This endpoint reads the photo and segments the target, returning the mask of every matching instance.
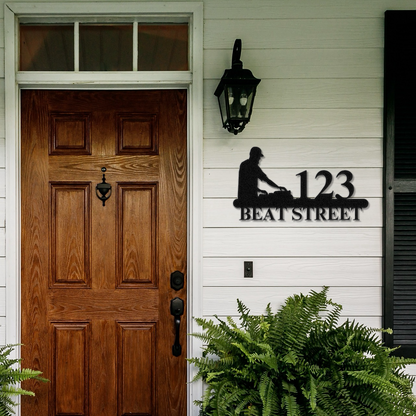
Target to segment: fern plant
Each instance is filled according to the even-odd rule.
[[[196,379],[203,379],[208,385],[201,401],[196,402],[202,407],[201,414],[213,416],[233,415],[264,416],[274,415],[281,416],[383,416],[416,415],[416,400],[412,393],[413,378],[405,374],[404,367],[409,364],[415,364],[416,360],[400,358],[391,355],[393,350],[384,346],[379,336],[380,329],[372,329],[353,321],[339,322],[342,307],[328,299],[328,286],[318,292],[312,291],[307,295],[298,294],[288,298],[276,314],[267,305],[265,314],[259,316],[251,315],[249,309],[238,299],[239,324],[229,317],[225,321],[216,316],[217,322],[201,318],[195,320],[205,331],[191,335],[201,339],[204,344],[203,356],[187,360],[198,368]]]
[[[41,377],[42,372],[29,369],[21,369],[20,364],[21,360],[19,359],[10,358],[10,354],[16,345],[0,346],[0,416],[9,416],[14,414],[13,408],[16,404],[13,400],[14,396],[19,395],[30,395],[34,396],[33,392],[25,390],[19,387],[19,383],[28,379],[36,379],[42,381],[48,381]]]

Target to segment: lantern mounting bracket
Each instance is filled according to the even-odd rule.
[[[241,39],[236,39],[234,44],[232,58],[232,69],[241,69],[243,68],[243,64],[241,60],[241,54],[242,44]]]

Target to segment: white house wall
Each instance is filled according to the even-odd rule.
[[[5,226],[5,203],[6,205],[5,194],[6,183],[5,178],[5,146],[4,103],[5,99],[4,94],[4,44],[3,5],[0,3],[0,344],[5,344],[5,333],[5,271]]]
[[[205,1],[204,64],[204,206],[203,308],[205,316],[236,314],[236,298],[243,300],[254,313],[261,313],[269,302],[276,308],[290,294],[330,286],[330,297],[342,304],[344,317],[354,318],[370,326],[379,327],[382,323],[382,274],[383,92],[384,10],[415,8],[413,1],[350,1],[341,3],[336,1]],[[240,221],[239,211],[231,205],[237,194],[239,164],[246,159],[252,146],[260,146],[265,156],[261,165],[266,174],[275,182],[292,190],[293,196],[299,196],[299,178],[295,175],[307,169],[309,176],[309,195],[316,195],[323,183],[313,179],[321,168],[335,174],[346,169],[354,174],[355,196],[368,199],[370,207],[363,212],[359,222],[282,222]],[[242,38],[242,62],[262,81],[259,85],[252,120],[243,133],[235,137],[220,128],[217,104],[213,92],[224,69],[229,68],[232,45],[235,38]],[[254,261],[254,278],[244,278],[243,261]]]
[[[232,314],[236,312],[236,298],[241,298],[255,313],[261,313],[269,301],[276,307],[290,294],[330,286],[332,298],[344,305],[344,315],[375,326],[381,326],[382,308],[381,292],[382,286],[382,190],[383,42],[384,11],[393,5],[386,2],[348,2],[347,8],[334,1],[302,1],[216,2],[209,1],[205,3],[204,60],[205,64],[204,181],[204,314]],[[324,182],[313,179],[316,173],[324,168],[334,175],[346,168],[354,174],[355,196],[369,199],[369,208],[363,212],[359,222],[290,221],[260,222],[241,221],[239,212],[231,203],[237,197],[238,165],[248,157],[250,148],[255,145],[261,147],[265,156],[261,166],[270,179],[292,191],[293,196],[299,196],[299,173],[307,169],[309,177],[309,196],[317,195]],[[212,93],[224,68],[229,67],[232,45],[235,38],[242,38],[242,62],[257,77],[261,78],[251,122],[242,134],[234,136],[221,129],[216,101]],[[243,263],[246,259],[254,262],[254,279],[243,278]],[[273,190],[265,184],[264,189]]]
[[[256,313],[261,313],[269,301],[275,309],[289,295],[330,285],[330,296],[345,307],[343,315],[377,327],[382,325],[382,182],[383,74],[384,12],[388,9],[416,9],[415,0],[351,0],[343,2],[330,0],[204,0],[204,165],[203,236],[203,312],[204,316],[236,314],[236,298],[240,298]],[[261,166],[273,181],[292,190],[294,197],[299,196],[299,173],[307,169],[309,176],[309,195],[314,196],[323,187],[323,177],[318,181],[314,179],[316,173],[324,168],[334,175],[343,170],[350,170],[354,175],[355,196],[368,199],[370,207],[361,213],[359,222],[296,222],[288,219],[284,222],[260,222],[240,221],[240,211],[231,204],[237,195],[239,164],[246,159],[252,146],[260,146],[265,156]],[[242,38],[242,62],[262,81],[259,85],[252,120],[243,133],[233,136],[221,128],[218,107],[213,92],[225,69],[229,67],[235,38]],[[5,224],[4,79],[3,7],[0,8],[0,233],[0,343],[4,343],[5,301]],[[243,261],[254,261],[254,277],[250,279],[243,277]]]

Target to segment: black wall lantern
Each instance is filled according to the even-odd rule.
[[[232,68],[225,70],[224,74],[214,94],[218,97],[219,105],[224,128],[236,135],[242,131],[250,120],[257,86],[261,80],[254,77],[251,71],[247,69],[243,69],[243,65],[240,59],[241,55],[241,39],[236,39],[234,45],[232,57]]]

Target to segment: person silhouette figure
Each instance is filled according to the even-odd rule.
[[[241,206],[251,207],[255,206],[258,199],[258,193],[265,194],[267,195],[267,191],[258,188],[258,180],[265,182],[272,187],[273,187],[286,192],[286,188],[278,185],[268,178],[259,166],[260,159],[264,157],[263,153],[259,147],[251,147],[249,158],[240,164],[239,172],[238,193],[238,200]]]

